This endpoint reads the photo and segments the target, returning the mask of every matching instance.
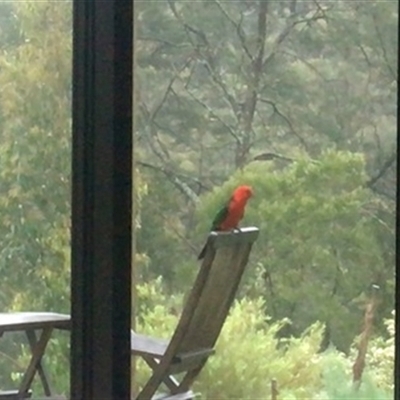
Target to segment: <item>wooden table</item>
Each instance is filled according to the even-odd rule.
[[[29,397],[30,388],[36,373],[39,374],[46,397],[53,396],[46,374],[42,365],[41,361],[54,329],[66,330],[70,330],[71,323],[71,319],[69,315],[45,312],[18,312],[16,313],[0,313],[0,337],[7,332],[19,332],[24,331],[27,336],[31,350],[31,358],[17,391],[12,391],[0,392],[0,399],[21,399]]]

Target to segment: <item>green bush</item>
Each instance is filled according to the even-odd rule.
[[[321,400],[352,399],[383,399],[390,398],[392,389],[389,384],[382,385],[379,380],[384,373],[390,373],[390,363],[371,363],[363,378],[362,384],[357,392],[352,384],[352,373],[351,368],[354,361],[354,354],[349,357],[332,347],[324,352],[319,352],[325,326],[318,322],[314,323],[299,336],[283,339],[278,336],[279,331],[291,321],[285,320],[274,322],[265,317],[265,305],[263,300],[244,298],[235,302],[227,319],[216,346],[216,354],[211,357],[194,386],[194,390],[201,395],[201,400],[246,399],[271,399],[271,382],[275,378],[279,391],[278,400],[292,400],[317,399]],[[183,296],[167,296],[163,293],[161,278],[153,282],[139,286],[139,316],[137,328],[139,332],[162,338],[170,338],[175,328]],[[139,362],[135,378],[140,387],[149,375],[149,370],[145,363]],[[375,351],[380,342],[374,340],[373,344]]]
[[[323,388],[314,399],[319,400],[346,400],[350,399],[359,400],[385,400],[393,399],[394,395],[392,391],[382,389],[377,381],[373,379],[373,375],[368,371],[364,372],[361,384],[358,389],[352,384],[351,367],[351,360],[345,357],[336,351],[327,351],[321,359]]]
[[[394,379],[395,345],[395,323],[394,319],[395,315],[395,311],[392,312],[392,317],[384,321],[388,335],[387,337],[379,336],[376,337],[370,342],[366,362],[366,369],[369,376],[377,383],[378,387],[386,391],[391,392],[394,390]]]
[[[198,383],[195,387],[202,395],[204,399],[229,399],[264,398],[269,397],[271,382],[275,378],[282,392],[292,393],[299,398],[309,398],[320,381],[318,364],[320,356],[318,352],[324,327],[318,322],[308,329],[301,337],[283,340],[277,338],[277,332],[290,321],[282,321],[271,323],[265,319],[263,311],[264,305],[260,299],[254,301],[243,299],[235,303],[216,346],[216,355],[210,359]]]

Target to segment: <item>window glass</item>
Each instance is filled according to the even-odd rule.
[[[18,311],[50,311],[68,314],[70,309],[70,206],[71,116],[72,35],[72,1],[0,1],[0,233],[0,274],[1,278],[0,307],[1,312]],[[30,353],[26,338],[21,334],[5,334],[0,340],[0,388],[8,389],[17,387],[29,361]],[[69,335],[56,332],[53,336],[47,349],[44,363],[49,372],[51,382],[57,393],[67,393],[69,384]],[[38,394],[43,392],[38,378],[31,389]]]
[[[261,234],[252,252],[243,285],[217,346],[217,355],[210,359],[196,387],[207,398],[266,398],[273,378],[283,398],[357,398],[351,383],[361,379],[364,397],[393,398],[393,332],[395,252],[396,120],[398,3],[390,1],[212,1],[146,1],[137,3],[137,100],[136,163],[138,175],[137,232],[138,330],[169,338],[182,306],[182,293],[190,289],[198,264],[197,258],[215,215],[238,185],[250,184],[256,194],[248,203],[242,225],[258,225]]]

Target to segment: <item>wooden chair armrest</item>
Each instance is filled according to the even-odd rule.
[[[30,390],[27,392],[21,395],[18,390],[0,390],[0,399],[3,400],[14,400],[31,398],[32,394],[32,391]]]
[[[131,350],[133,355],[149,355],[156,358],[160,358],[164,355],[169,342],[168,340],[162,339],[153,338],[145,335],[135,333],[135,332],[131,331]]]

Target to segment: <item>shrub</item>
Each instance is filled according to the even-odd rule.
[[[235,302],[232,308],[216,345],[216,355],[211,357],[194,386],[194,390],[201,395],[201,400],[246,399],[271,399],[271,382],[274,378],[278,384],[278,400],[297,400],[312,399],[319,400],[354,399],[383,399],[390,398],[392,393],[390,385],[393,374],[388,373],[393,369],[393,360],[389,358],[371,357],[371,361],[358,391],[353,387],[351,368],[354,360],[332,347],[321,354],[320,348],[324,327],[321,323],[317,322],[304,331],[302,335],[285,339],[279,338],[278,332],[291,321],[287,320],[272,322],[270,318],[265,318],[265,305],[263,300],[244,298]],[[139,289],[139,306],[138,331],[160,338],[170,338],[175,328],[178,318],[182,296],[166,296],[162,290],[162,283],[160,279],[154,282],[143,284]],[[135,377],[140,387],[149,375],[149,368],[140,360]],[[373,343],[373,351],[377,350],[382,344],[378,337]],[[384,374],[388,374],[388,383],[382,384],[381,380]],[[390,341],[385,344],[390,347]]]

